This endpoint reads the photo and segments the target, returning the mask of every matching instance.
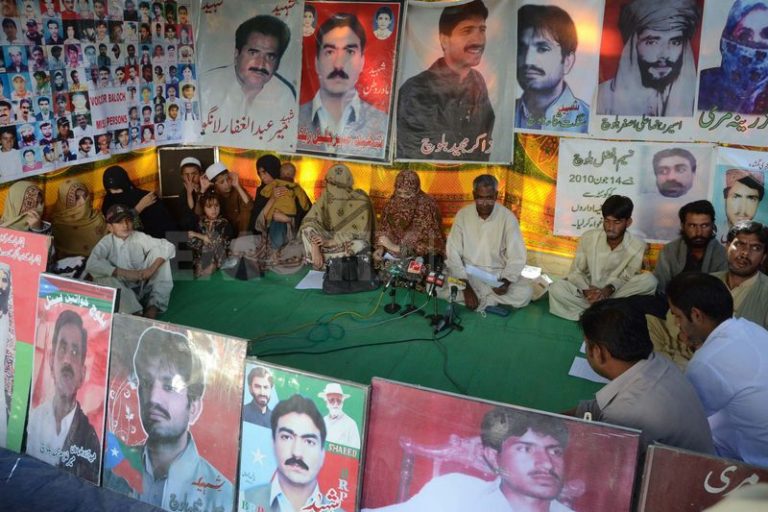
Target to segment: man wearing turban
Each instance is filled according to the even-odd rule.
[[[624,44],[615,77],[599,84],[596,113],[604,115],[642,115],[668,117],[690,117],[693,111],[696,69],[690,43],[700,19],[700,12],[695,0],[666,0],[662,4],[656,0],[634,0],[622,6],[619,19],[619,28]]]
[[[768,36],[768,0],[736,0],[731,7],[720,42],[721,60],[720,66],[703,70],[701,74],[698,109],[705,111],[715,108],[721,111],[734,112],[744,114],[762,114],[768,112]]]

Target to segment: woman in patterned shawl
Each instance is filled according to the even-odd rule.
[[[445,256],[445,238],[441,228],[440,214],[435,200],[421,190],[419,176],[411,170],[403,170],[396,177],[394,194],[384,208],[379,225],[377,227],[375,239],[376,249],[374,256],[379,260],[387,251],[396,257],[423,256]]]
[[[106,224],[103,214],[92,207],[92,196],[86,185],[76,179],[70,178],[59,184],[58,197],[52,220],[55,251],[58,258],[77,256],[88,257],[92,249],[106,233]]]
[[[361,190],[355,190],[352,174],[346,165],[338,164],[330,168],[325,178],[326,186],[325,192],[312,207],[303,220],[300,230],[306,254],[310,256],[312,267],[318,270],[323,268],[325,261],[329,258],[358,254],[370,248],[372,230],[374,217],[371,202],[367,194]]]
[[[28,231],[45,234],[50,234],[51,224],[42,220],[44,205],[42,190],[34,183],[29,181],[17,181],[9,188],[0,222],[0,227],[23,231]]]

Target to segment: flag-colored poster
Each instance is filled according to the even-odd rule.
[[[520,132],[583,134],[588,132],[592,100],[596,87],[600,39],[594,36],[600,32],[604,0],[559,0],[555,1],[527,0],[519,3],[517,14],[517,98],[515,104],[515,130]]]
[[[40,273],[45,271],[51,242],[51,237],[32,233],[0,228],[0,358],[3,362],[0,383],[0,446],[20,452],[28,406],[29,391],[32,374],[33,351],[38,283]]]
[[[343,158],[381,161],[390,159],[390,111],[394,99],[393,88],[397,45],[403,15],[402,2],[396,1],[316,2],[307,0],[304,10],[303,42],[302,53],[303,65],[300,97],[298,151]]]
[[[661,4],[656,0],[605,0],[599,70],[599,81],[591,124],[590,133],[596,137],[618,139],[682,141],[697,140],[696,111],[695,113],[696,88],[699,65],[699,47],[701,34],[713,34],[702,27],[702,16],[705,0],[678,0]]]
[[[259,512],[271,510],[271,498],[280,494],[304,497],[301,504],[292,503],[295,510],[358,511],[368,392],[367,387],[249,359],[246,365],[243,399],[242,436],[238,506],[240,511]]]
[[[766,175],[768,174],[768,153],[759,151],[743,150],[733,148],[717,147],[716,165],[710,199],[715,209],[715,215],[717,222],[717,235],[721,242],[726,243],[728,232],[733,225],[741,221],[752,220],[760,222],[764,224],[768,223],[768,201],[764,196]]]
[[[35,352],[29,417],[27,424],[26,453],[97,485],[100,479],[106,403],[107,371],[112,320],[117,294],[115,289],[43,273],[40,277],[37,307]]]
[[[460,396],[374,378],[372,383],[371,414],[366,448],[362,506],[364,511],[398,512],[425,511],[468,511],[499,512],[517,509],[519,503],[530,504],[534,509],[566,512],[629,511],[636,468],[639,438],[638,431],[575,419],[548,413]]]
[[[516,31],[515,26],[517,2],[497,0],[470,0],[472,1],[431,2],[409,1],[397,83],[398,93],[396,116],[396,159],[453,162],[476,162],[509,163],[512,155],[515,94],[513,72],[515,58],[509,54],[515,46]]]
[[[646,457],[642,484],[639,494],[638,512],[696,512],[708,509],[724,499],[730,494],[740,488],[760,483],[764,485],[768,482],[768,469],[750,465],[739,461],[720,458],[665,446],[650,446]],[[755,511],[761,506],[754,501]]]
[[[714,157],[714,146],[710,144],[632,142],[566,139],[560,139],[557,181],[554,234],[565,236],[579,236],[586,230],[602,227],[601,205],[610,195],[628,196],[633,202],[632,224],[628,229],[632,234],[649,242],[666,242],[677,238],[680,232],[679,209],[689,202],[709,198]]]
[[[4,2],[0,14],[3,30],[0,39],[0,182],[11,181],[71,165],[106,159],[114,154],[156,145],[196,140],[200,130],[199,94],[191,6],[188,2],[165,1],[145,2],[115,0]]]
[[[698,90],[696,118],[699,130],[698,136],[700,140],[759,146],[763,146],[768,128],[768,66],[765,59],[768,54],[768,40],[764,37],[768,29],[768,24],[763,13],[768,9],[768,2],[761,0],[709,0],[705,7],[703,33],[707,35],[702,41],[701,68]]]
[[[103,486],[170,511],[189,510],[219,510],[226,512],[234,510],[239,446],[243,372],[246,344],[245,340],[116,313],[113,323],[114,340],[111,351],[107,422],[107,437],[103,459]],[[160,474],[165,476],[164,482],[158,482]]]
[[[298,121],[298,103],[297,94],[301,73],[301,49],[302,41],[301,24],[304,2],[293,0],[261,0],[245,2],[229,0],[218,2],[204,2],[201,9],[200,26],[200,61],[203,105],[202,115],[203,141],[208,144],[253,149],[295,152]]]

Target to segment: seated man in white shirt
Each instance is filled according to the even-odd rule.
[[[747,463],[768,467],[768,361],[768,330],[743,318],[733,318],[733,300],[725,284],[715,276],[698,273],[683,273],[674,278],[666,289],[671,311],[695,352],[687,367],[686,376],[696,390],[707,414],[717,455],[723,457],[741,460]]]
[[[169,260],[175,256],[175,246],[166,240],[154,238],[139,231],[134,231],[133,210],[123,205],[115,204],[109,208],[105,216],[110,233],[100,240],[93,249],[86,264],[86,272],[91,275],[96,283],[117,288],[121,291],[119,309],[121,313],[135,314],[143,312],[143,316],[153,318],[167,309],[173,283]]]
[[[526,306],[531,301],[532,291],[531,284],[520,276],[526,261],[526,250],[517,219],[511,211],[497,202],[498,194],[498,181],[493,175],[478,175],[473,182],[474,204],[464,207],[457,213],[447,241],[446,251],[447,255],[446,266],[450,276],[465,281],[466,287],[458,297],[458,302],[466,304],[469,309],[483,311],[488,307],[503,304],[518,308]],[[493,284],[476,276],[480,274],[471,270],[479,269],[499,280]],[[443,295],[451,292],[449,286],[440,291]]]
[[[632,214],[634,206],[630,198],[624,196],[614,195],[606,199],[601,208],[603,219],[603,229],[593,229],[583,233],[578,245],[576,255],[568,274],[564,279],[554,282],[549,289],[550,313],[569,320],[577,320],[582,312],[593,303],[610,297],[617,298],[639,295],[651,295],[655,292],[657,282],[653,274],[641,271],[646,245],[643,241],[633,237],[626,231],[632,225]]]

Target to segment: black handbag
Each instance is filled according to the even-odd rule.
[[[373,270],[371,254],[361,254],[359,255],[330,258],[327,262],[326,271],[323,278],[323,292],[327,294],[345,294],[369,291],[378,288],[379,282]]]

